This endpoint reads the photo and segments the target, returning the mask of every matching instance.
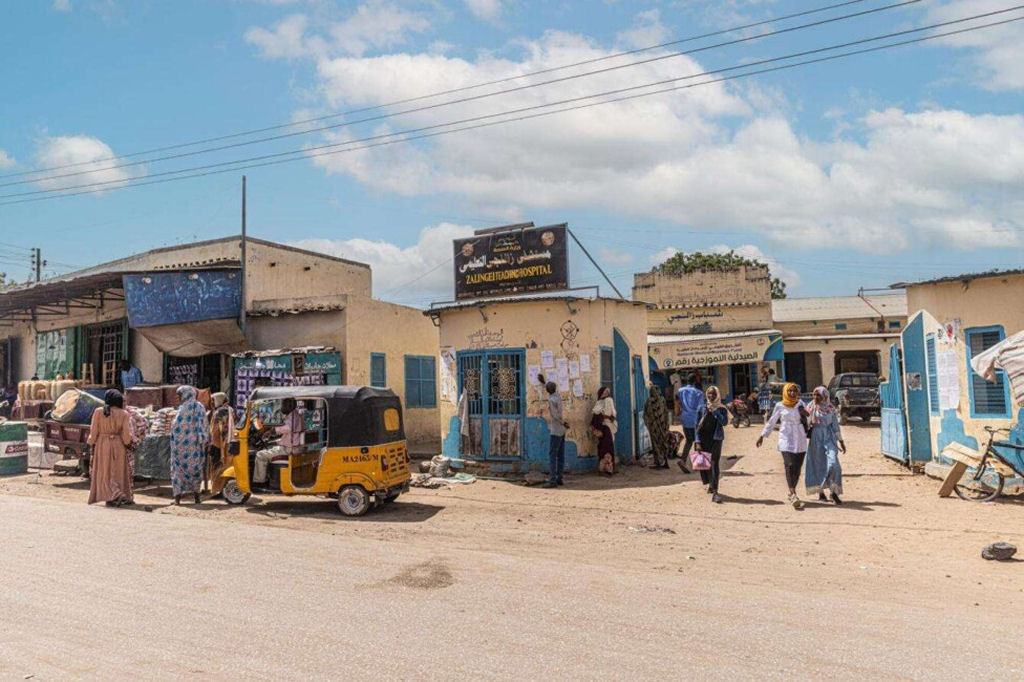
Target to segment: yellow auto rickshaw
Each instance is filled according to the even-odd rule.
[[[401,401],[391,390],[359,386],[259,387],[250,395],[242,425],[228,449],[233,463],[224,472],[223,498],[230,504],[244,504],[252,494],[315,495],[336,497],[340,511],[346,516],[361,516],[371,508],[392,501],[409,488],[409,459],[403,427]],[[301,428],[302,434],[283,433],[286,448],[280,445],[285,423]],[[253,481],[258,457],[260,473],[265,469],[265,480]],[[285,418],[296,410],[301,419]]]

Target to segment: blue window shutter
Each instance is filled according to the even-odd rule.
[[[934,334],[929,334],[926,338],[926,358],[928,389],[928,395],[931,415],[938,415],[940,411],[940,406],[937,376],[936,341]]]
[[[423,357],[420,369],[421,385],[421,398],[423,407],[428,407],[433,408],[437,406],[436,389],[436,359],[433,357]]]
[[[371,353],[370,383],[372,387],[384,388],[387,387],[386,368],[386,356],[382,353]]]
[[[971,417],[985,416],[1010,418],[1010,414],[1005,373],[1001,370],[996,371],[996,381],[989,382],[969,369],[970,379]],[[990,348],[1003,340],[1003,329],[999,327],[988,327],[966,331],[968,367],[972,357]]]

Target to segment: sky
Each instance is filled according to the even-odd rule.
[[[1024,216],[1024,21],[770,73],[742,74],[799,60],[767,60],[1010,8],[1011,0],[863,1],[788,20],[778,18],[840,2],[611,0],[586,2],[513,0],[9,0],[0,12],[0,268],[13,281],[30,277],[30,248],[42,249],[46,274],[57,274],[153,248],[239,233],[241,174],[247,175],[249,234],[371,263],[377,297],[420,307],[452,298],[451,241],[477,229],[518,222],[567,223],[627,296],[634,272],[646,271],[675,252],[734,250],[766,261],[795,296],[850,295],[896,282],[994,268],[1019,267]],[[577,249],[569,260],[571,285],[613,291]],[[1024,16],[1015,11],[846,48],[851,50]],[[290,162],[241,170],[231,162],[276,154]],[[178,171],[213,165],[213,174],[167,182]]]

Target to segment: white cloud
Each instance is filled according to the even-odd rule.
[[[628,252],[620,250],[602,247],[599,252],[599,261],[611,265],[625,265],[633,261],[633,256]]]
[[[342,54],[356,56],[361,56],[372,49],[386,49],[405,43],[412,34],[424,32],[430,28],[430,22],[424,14],[404,8],[386,0],[369,0],[359,6],[342,21],[322,22],[322,31],[311,30],[310,18],[303,14],[291,15],[274,24],[272,28],[252,27],[245,32],[245,40],[259,48],[263,57],[292,59],[305,57],[321,59]]]
[[[373,289],[376,297],[412,305],[424,305],[432,301],[453,299],[452,240],[472,236],[474,228],[450,223],[442,223],[421,230],[417,243],[411,246],[403,247],[388,241],[357,238],[346,240],[309,239],[293,242],[294,246],[367,263],[372,267]]]
[[[873,253],[889,253],[918,245],[941,244],[965,248],[1019,245],[1024,208],[1017,192],[1024,174],[1024,116],[976,114],[940,109],[917,112],[877,108],[850,120],[823,141],[797,136],[788,120],[786,106],[765,105],[764,92],[718,84],[402,144],[318,157],[313,162],[330,174],[350,176],[371,187],[403,196],[443,196],[482,216],[532,215],[538,210],[599,210],[639,219],[657,219],[694,229],[751,231],[788,248],[812,249],[834,244]],[[473,59],[427,53],[320,59],[315,73],[325,107],[370,106],[611,54],[584,36],[550,30],[537,40],[521,42],[522,56],[515,59],[482,54]],[[479,101],[392,118],[369,129],[341,128],[325,136],[325,142],[337,143],[551,102],[704,70],[694,59],[682,57]]]
[[[72,7],[71,0],[53,0],[52,6],[53,10],[65,12],[71,11]]]
[[[618,42],[629,48],[640,48],[663,43],[667,41],[671,34],[668,28],[661,23],[660,11],[655,8],[637,14],[632,27],[618,33],[617,38]]]
[[[661,264],[677,253],[679,253],[679,249],[672,247],[666,247],[650,256],[650,262],[651,266],[656,266]]]
[[[712,246],[709,250],[713,253],[723,254],[732,251],[740,256],[760,261],[768,265],[771,275],[782,280],[790,290],[800,286],[800,277],[797,272],[781,264],[773,257],[766,254],[757,246],[748,244],[732,247],[722,244]]]
[[[503,9],[502,0],[463,0],[469,12],[479,19],[491,23],[496,23],[499,19]]]
[[[1020,22],[979,30],[939,39],[940,43],[971,51],[971,60],[979,74],[982,85],[993,90],[1024,90],[1024,41]],[[1008,4],[997,0],[953,0],[949,2],[933,4],[927,13],[929,23],[948,21],[1007,8]],[[976,22],[938,29],[943,32],[980,23],[989,23],[1019,15],[1008,13],[983,19]]]
[[[248,29],[245,34],[245,39],[250,43],[259,47],[263,56],[269,58],[285,58],[289,59],[310,56],[311,48],[306,42],[305,32],[308,26],[309,20],[305,15],[297,14],[285,18],[275,24],[272,30],[256,27]]]
[[[121,186],[133,177],[125,168],[109,168],[119,162],[110,160],[115,154],[111,147],[97,138],[84,135],[48,137],[40,141],[33,159],[36,166],[40,168],[51,168],[63,166],[73,167],[53,171],[49,174],[77,173],[71,177],[35,180],[35,184],[44,189],[59,189],[94,183],[108,183],[89,190],[100,194],[109,189]]]
[[[13,167],[16,163],[15,159],[9,155],[6,151],[0,149],[0,169],[3,169]]]

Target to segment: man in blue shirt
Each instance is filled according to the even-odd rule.
[[[143,377],[140,370],[131,364],[127,359],[123,359],[120,364],[121,383],[124,391],[143,383]]]
[[[695,387],[696,376],[692,373],[687,376],[685,385],[679,389],[677,396],[680,406],[680,422],[684,432],[685,440],[684,448],[680,458],[677,463],[683,473],[691,473],[686,463],[691,449],[696,438],[695,431],[697,425],[698,411],[704,403],[704,397],[701,391]]]

